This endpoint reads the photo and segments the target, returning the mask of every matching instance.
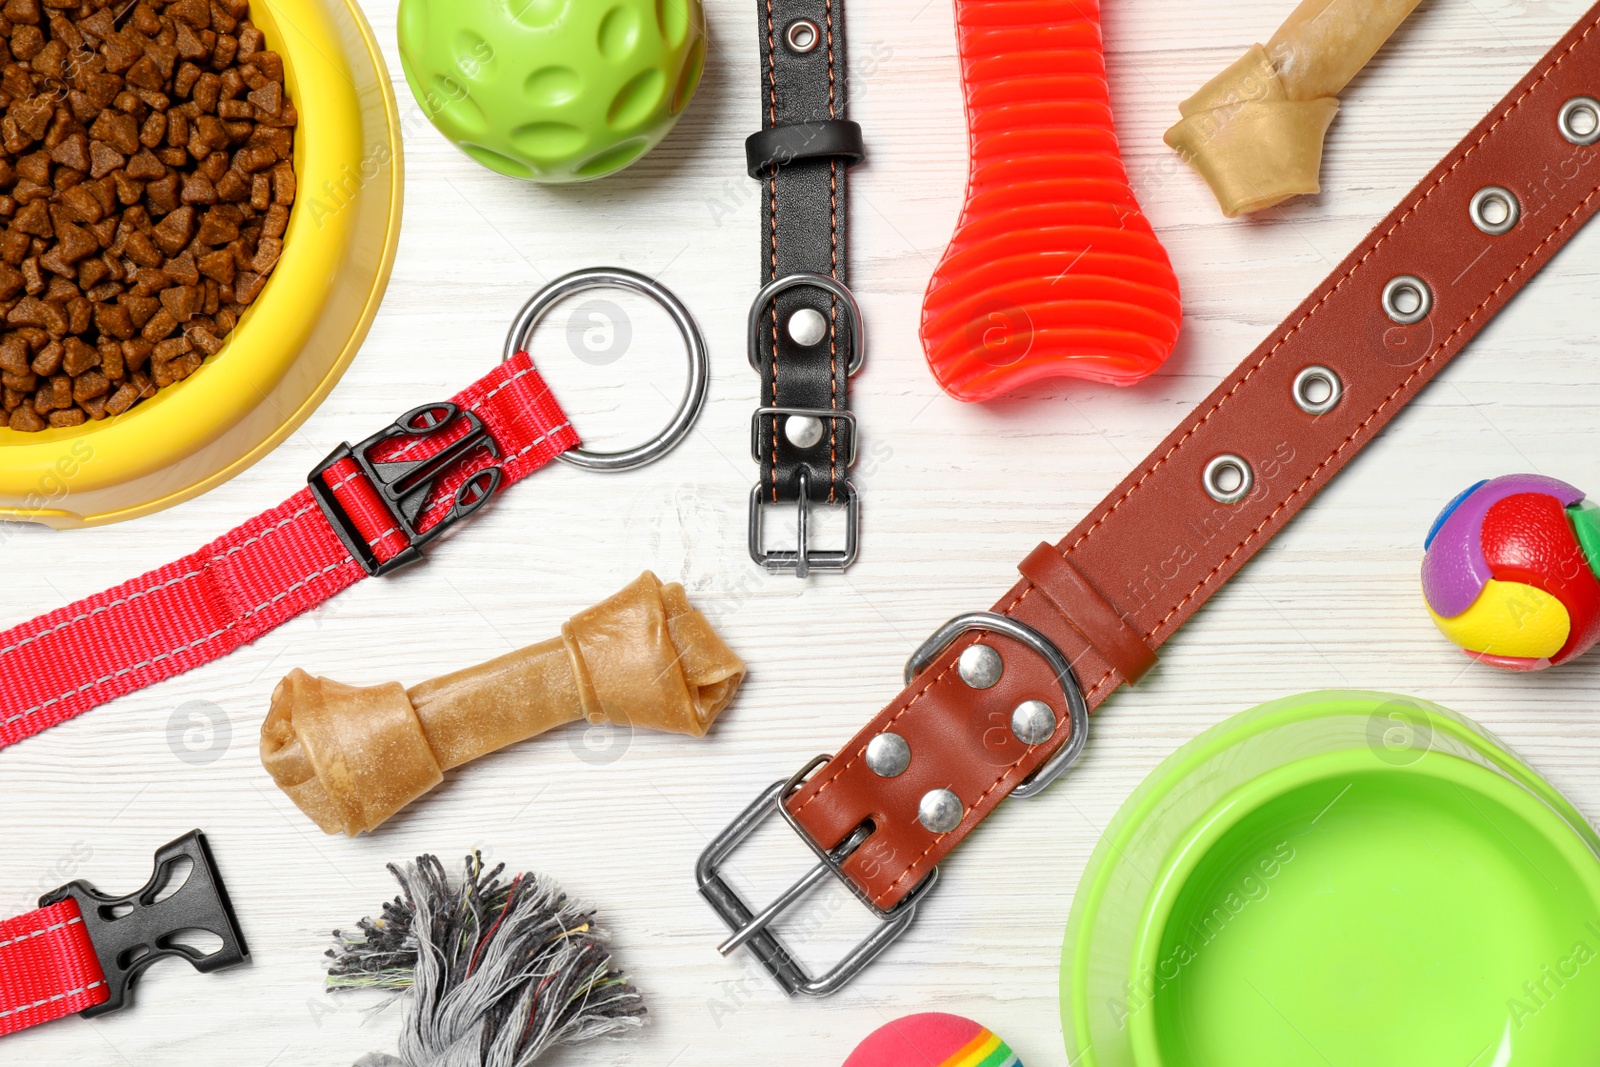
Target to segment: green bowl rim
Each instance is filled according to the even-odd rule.
[[[1212,848],[1245,817],[1294,789],[1334,777],[1385,770],[1373,767],[1368,753],[1360,749],[1343,749],[1300,757],[1240,784],[1211,806],[1181,838],[1158,872],[1135,927],[1134,974],[1144,965],[1155,966],[1168,922],[1187,881]],[[1573,832],[1565,819],[1544,800],[1493,769],[1449,753],[1429,749],[1413,763],[1388,769],[1390,773],[1420,774],[1448,781],[1508,810],[1542,834],[1589,887],[1590,904],[1600,905],[1600,863],[1592,850]],[[1161,1056],[1154,1011],[1140,1011],[1129,1023],[1135,1059],[1142,1067],[1162,1067],[1166,1060]]]
[[[1091,928],[1107,887],[1105,882],[1114,865],[1109,862],[1173,787],[1210,759],[1245,740],[1288,725],[1336,717],[1367,716],[1392,701],[1401,700],[1427,714],[1429,728],[1463,744],[1550,807],[1593,855],[1600,859],[1600,837],[1565,796],[1482,727],[1458,713],[1430,701],[1370,690],[1323,690],[1280,698],[1232,716],[1199,734],[1161,762],[1119,808],[1091,856],[1079,882],[1063,940],[1060,999],[1064,1036],[1070,1061],[1078,1067],[1096,1067],[1099,1059],[1092,1047],[1073,1047],[1073,1037],[1088,1031],[1088,1001],[1076,993],[1087,985],[1089,939],[1079,932]]]

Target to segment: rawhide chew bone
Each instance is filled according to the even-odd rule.
[[[985,401],[1042,378],[1077,377],[1126,386],[1159,368],[1174,349],[1181,321],[1180,289],[1166,252],[1139,207],[1122,162],[1110,107],[1097,0],[955,0],[969,137],[970,164],[966,199],[955,234],[929,284],[923,303],[921,337],[930,368],[943,390],[961,401]]]
[[[1509,475],[1477,483],[1448,503],[1427,534],[1421,584],[1431,617],[1442,633],[1474,659],[1504,670],[1533,671],[1562,663],[1584,653],[1600,639],[1600,508],[1570,484],[1538,475]]]
[[[664,585],[648,571],[621,592],[568,620],[558,637],[407,689],[396,683],[356,688],[294,670],[277,685],[261,733],[261,759],[276,784],[326,833],[370,831],[442,780],[443,772],[501,748],[581,718],[701,737],[730,701],[744,675],[744,665],[689,602],[681,584]]]
[[[1164,138],[1209,184],[1227,218],[1261,210],[1298,195],[1320,192],[1319,175],[1324,136],[1339,106],[1338,95],[1417,6],[1419,0],[1303,0],[1264,48],[1258,43],[1179,106],[1183,119],[1169,130]]]

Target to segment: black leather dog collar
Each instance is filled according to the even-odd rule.
[[[844,118],[846,57],[842,3],[838,0],[759,0],[758,23],[762,62],[762,131],[747,139],[749,173],[763,184],[761,288],[749,313],[749,359],[761,378],[760,404],[752,420],[752,455],[762,469],[750,500],[749,549],[753,560],[771,570],[792,570],[802,578],[815,569],[844,570],[856,557],[860,504],[847,476],[857,450],[857,428],[848,403],[849,379],[861,363],[862,333],[858,308],[847,286],[847,170],[864,155],[860,127]],[[813,505],[844,507],[848,522],[843,549],[813,552],[808,545],[808,516]],[[762,523],[769,505],[792,504],[797,508],[798,543],[795,549],[765,550]]]

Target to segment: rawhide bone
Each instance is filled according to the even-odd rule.
[[[1261,210],[1298,195],[1320,192],[1319,173],[1325,133],[1339,107],[1338,95],[1417,6],[1419,0],[1304,0],[1264,47],[1258,43],[1179,106],[1183,118],[1164,137],[1209,184],[1227,218]]]
[[[442,781],[444,771],[579,718],[702,737],[736,692],[746,669],[677,584],[665,585],[648,571],[616,595],[566,621],[558,637],[406,689],[396,682],[356,688],[294,670],[276,686],[261,734],[261,759],[274,781],[325,833],[370,831]]]

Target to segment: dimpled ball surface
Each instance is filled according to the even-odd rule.
[[[695,92],[702,70],[706,44],[701,0],[402,0],[398,18],[400,50],[405,77],[421,108],[439,130],[472,158],[503,175],[539,182],[576,182],[602,177],[630,165],[657,144],[673,126]]]
[[[1426,541],[1422,572],[1423,592],[1437,628],[1472,657],[1501,669],[1527,671],[1556,665],[1583,653],[1600,639],[1600,509],[1569,484],[1535,475],[1512,475],[1477,483],[1451,501],[1435,522]]]

